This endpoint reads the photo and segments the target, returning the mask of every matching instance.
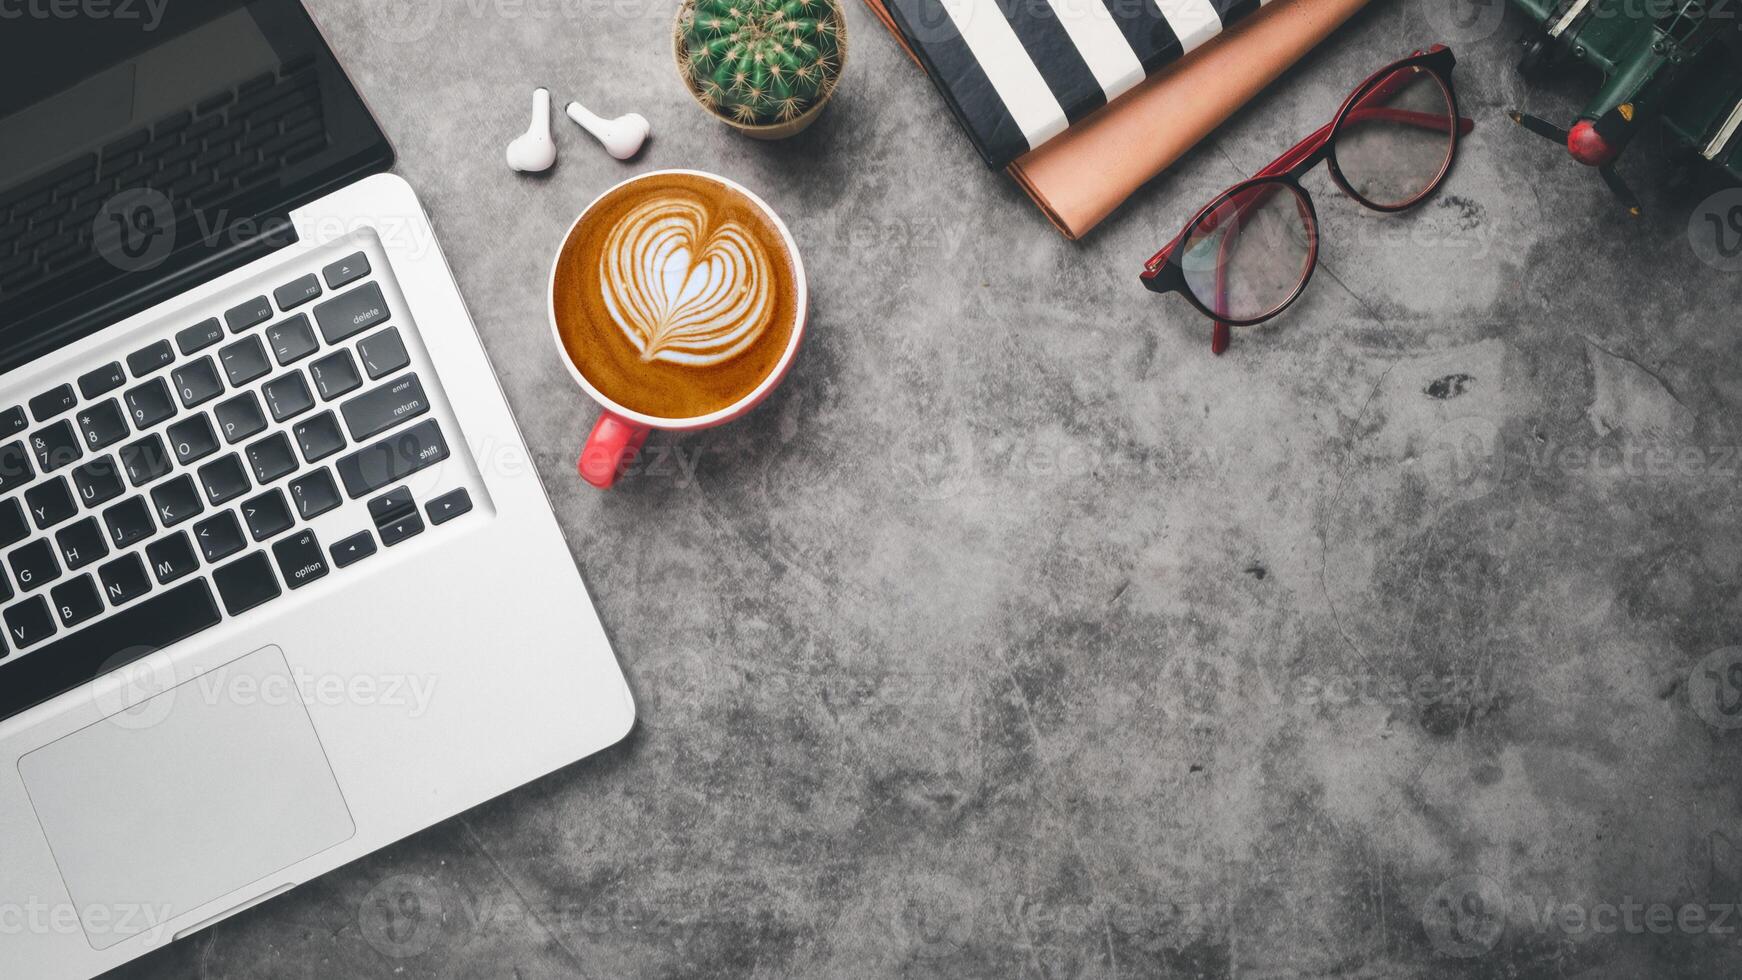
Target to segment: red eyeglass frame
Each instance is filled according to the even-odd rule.
[[[1147,261],[1140,277],[1146,287],[1156,293],[1177,292],[1213,322],[1212,352],[1220,356],[1230,344],[1230,326],[1248,326],[1267,321],[1283,312],[1304,292],[1318,261],[1318,228],[1316,208],[1299,180],[1321,162],[1327,162],[1334,185],[1366,208],[1393,214],[1414,207],[1440,187],[1456,159],[1459,139],[1473,130],[1473,120],[1458,114],[1457,100],[1451,77],[1456,58],[1446,45],[1437,44],[1379,69],[1353,89],[1330,122],[1314,131],[1252,177],[1225,190],[1200,209],[1178,234]],[[1233,220],[1285,186],[1305,205],[1308,235],[1306,269],[1291,295],[1261,316],[1247,319],[1232,318],[1207,307],[1188,286],[1181,259],[1187,237],[1229,200],[1246,194],[1233,204]],[[1365,104],[1369,99],[1391,95],[1403,81],[1392,77],[1402,69],[1432,72],[1442,85],[1457,123],[1450,148],[1438,174],[1414,198],[1398,204],[1386,205],[1371,201],[1354,190],[1340,168],[1335,154],[1336,136],[1342,125],[1353,117],[1363,121],[1374,117],[1430,128],[1444,128],[1446,117],[1437,114]],[[1225,254],[1217,265],[1217,295],[1225,301]],[[1236,236],[1228,235],[1221,240],[1223,249]]]

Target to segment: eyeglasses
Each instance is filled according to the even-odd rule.
[[[1215,323],[1211,351],[1219,355],[1228,347],[1231,326],[1255,325],[1278,315],[1300,296],[1311,276],[1319,250],[1316,210],[1299,180],[1323,160],[1335,185],[1359,203],[1379,212],[1399,212],[1420,203],[1441,184],[1451,167],[1460,137],[1470,132],[1474,121],[1459,116],[1450,78],[1455,59],[1450,49],[1439,44],[1383,68],[1360,84],[1341,105],[1332,121],[1302,140],[1250,179],[1230,187],[1199,212],[1175,238],[1149,259],[1140,278],[1151,291],[1178,292]]]

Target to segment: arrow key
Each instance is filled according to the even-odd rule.
[[[427,503],[425,508],[431,525],[438,525],[468,512],[472,509],[472,502],[466,489],[462,487],[431,500]]]
[[[383,544],[390,547],[422,532],[425,528],[423,519],[413,510],[411,513],[396,520],[378,526]]]
[[[342,568],[375,554],[377,549],[373,538],[368,531],[364,530],[342,540],[333,545],[331,550],[334,566]]]

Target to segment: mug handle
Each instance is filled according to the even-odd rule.
[[[589,483],[602,489],[610,488],[624,468],[635,458],[650,432],[649,427],[623,419],[609,411],[603,411],[596,423],[580,455],[577,465],[579,475]]]

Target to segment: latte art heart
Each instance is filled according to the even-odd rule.
[[[713,222],[706,204],[682,196],[650,200],[624,214],[609,234],[599,258],[599,274],[605,305],[613,321],[646,362],[658,361],[691,366],[708,366],[727,361],[755,343],[774,317],[776,286],[769,256],[749,230],[732,220]]]

